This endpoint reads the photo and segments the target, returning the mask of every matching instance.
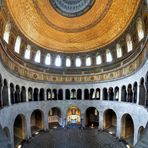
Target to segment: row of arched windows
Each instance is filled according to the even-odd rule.
[[[138,41],[141,41],[144,37],[144,30],[143,23],[141,18],[138,18],[137,21],[137,27]],[[10,22],[6,22],[8,23],[6,24],[3,36],[3,38],[7,44],[9,44],[9,40],[11,28],[11,26]],[[127,52],[131,52],[133,49],[133,42],[130,34],[127,34],[126,39],[127,48]],[[15,42],[14,51],[19,54],[20,53],[21,43],[21,37],[19,36],[18,35]],[[32,46],[28,45],[27,46],[24,53],[24,57],[26,60],[30,60],[31,58],[31,47]],[[117,58],[121,58],[123,55],[123,53],[121,45],[118,43],[116,46],[116,56]],[[57,55],[54,60],[54,64],[57,68],[58,67],[62,66],[62,57],[59,55]],[[112,53],[110,49],[107,49],[106,52],[106,62],[108,62],[108,63],[113,61],[113,57]],[[41,51],[39,50],[37,50],[35,55],[34,58],[34,62],[39,63],[41,62]],[[51,55],[49,52],[45,57],[44,64],[47,65],[51,65]],[[76,57],[75,61],[75,65],[76,67],[80,67],[82,66],[82,62],[81,57]],[[85,60],[85,66],[91,66],[92,64],[92,59],[89,55]],[[66,57],[65,62],[65,66],[67,67],[71,67],[72,63],[71,59],[70,57]],[[96,54],[96,65],[98,65],[102,64],[102,56],[98,54],[97,56]]]
[[[65,89],[67,90],[59,89],[50,89],[50,88],[45,90],[44,88],[39,89],[37,88],[33,88],[29,87],[27,90],[25,86],[20,87],[19,85],[15,85],[12,83],[10,83],[10,86],[5,78],[4,81],[0,75],[0,107],[7,106],[11,103],[12,104],[23,102],[32,101],[56,100],[99,100],[118,101],[136,103],[139,97],[139,101],[138,104],[141,105],[148,106],[148,72],[145,81],[144,78],[141,78],[140,83],[135,82],[132,84],[128,84],[127,86],[123,85],[120,89],[117,85],[114,89],[113,87],[105,88],[105,87],[101,90],[100,88],[94,89],[95,88],[81,90],[83,89]],[[10,98],[10,103],[9,100],[9,96]]]

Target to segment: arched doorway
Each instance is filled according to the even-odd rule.
[[[103,117],[103,128],[107,130],[110,134],[112,134],[116,135],[117,120],[117,118],[116,113],[111,109],[109,109],[105,111]]]
[[[37,109],[38,110],[33,111],[32,115],[31,116],[31,132],[32,134],[42,129],[43,129],[43,112]]]
[[[138,141],[141,140],[143,132],[144,132],[144,128],[145,127],[141,126],[138,131],[138,140],[137,138]]]
[[[61,126],[62,124],[61,111],[59,108],[55,107],[53,109],[52,107],[49,111],[48,116],[48,120],[49,128],[56,128]]]
[[[121,136],[121,138],[125,139],[130,145],[133,145],[134,131],[134,125],[132,117],[128,114],[125,114],[124,116],[123,114],[122,121]]]
[[[86,116],[85,123],[86,127],[92,127],[90,128],[98,127],[99,123],[99,114],[98,110],[94,107],[89,107],[86,111]]]
[[[79,108],[75,106],[71,106],[71,108],[70,106],[67,112],[67,126],[70,128],[75,128],[80,127],[81,123],[81,114]]]
[[[25,116],[21,114],[22,115],[18,115],[15,119],[13,127],[14,131],[14,145],[16,146],[20,144],[22,140],[26,139],[26,123],[25,125],[26,121]]]

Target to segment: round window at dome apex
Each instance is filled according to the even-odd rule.
[[[66,17],[76,17],[80,16],[84,14],[92,7],[96,0],[49,0],[50,3],[55,10],[60,14]]]

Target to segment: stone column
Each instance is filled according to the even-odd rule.
[[[103,129],[103,111],[100,111],[99,114],[99,127],[97,128],[102,129]]]
[[[100,100],[103,100],[103,89],[100,89]]]
[[[32,95],[32,101],[34,101],[34,88],[32,88],[32,92],[31,97]]]
[[[119,100],[117,101],[121,102],[121,99],[122,89],[123,88],[119,87]]]
[[[16,90],[15,86],[14,88],[13,93],[13,102],[14,100],[13,104],[17,103],[16,102],[15,94]]]
[[[45,87],[44,92],[44,101],[47,101],[47,89]]]
[[[48,112],[45,112],[44,115],[43,127],[45,131],[49,129],[48,122]]]
[[[85,113],[82,113],[81,118],[81,123],[83,129],[85,126]]]
[[[13,148],[14,148],[14,133],[13,126],[11,126],[10,133],[10,140],[12,147]]]
[[[38,99],[36,100],[40,101],[41,97],[40,99],[40,90],[42,89],[38,88],[38,93],[37,97]]]
[[[138,136],[138,130],[139,130],[136,125],[134,129],[134,135],[133,144],[134,146],[137,142]]]
[[[82,100],[84,100],[84,89],[82,89]]]
[[[8,86],[8,103],[10,107],[11,105],[11,97],[10,86]]]
[[[31,114],[29,113],[27,113],[26,118],[26,131],[27,133],[26,138],[28,139],[32,136],[31,129]]]
[[[66,100],[66,96],[65,89],[63,89],[63,100]]]
[[[128,93],[128,86],[126,86],[126,102],[129,102]]]
[[[29,97],[28,92],[28,88],[26,88],[26,102],[29,102]]]
[[[140,91],[140,87],[138,83],[137,85],[137,99],[136,97],[137,101],[137,105],[139,105],[139,101]]]
[[[116,136],[120,138],[121,136],[121,117],[117,117],[117,123]]]

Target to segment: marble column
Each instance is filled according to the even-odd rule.
[[[63,100],[66,100],[66,95],[65,91],[67,90],[63,89]]]
[[[137,101],[137,105],[139,105],[139,99],[140,91],[140,87],[138,83],[137,85],[137,99],[136,97]]]
[[[11,97],[10,86],[8,86],[8,101],[9,107],[11,104]]]
[[[31,131],[31,115],[32,114],[28,113],[26,115],[26,129],[27,133],[26,138],[28,139],[32,136]]]
[[[121,98],[122,94],[121,96],[122,92],[122,88],[120,86],[119,88],[119,100],[117,101],[121,102]]]
[[[103,100],[103,89],[100,89],[100,100]]]
[[[103,111],[100,111],[99,114],[99,127],[97,128],[102,129],[103,129]]]
[[[138,138],[138,130],[139,130],[136,125],[134,129],[134,135],[133,144],[134,146],[137,142]]]
[[[28,92],[28,88],[26,88],[26,102],[29,102],[29,97]]]
[[[116,136],[120,138],[121,136],[121,117],[117,117],[117,123]]]
[[[47,89],[44,89],[44,101],[47,101]]]

